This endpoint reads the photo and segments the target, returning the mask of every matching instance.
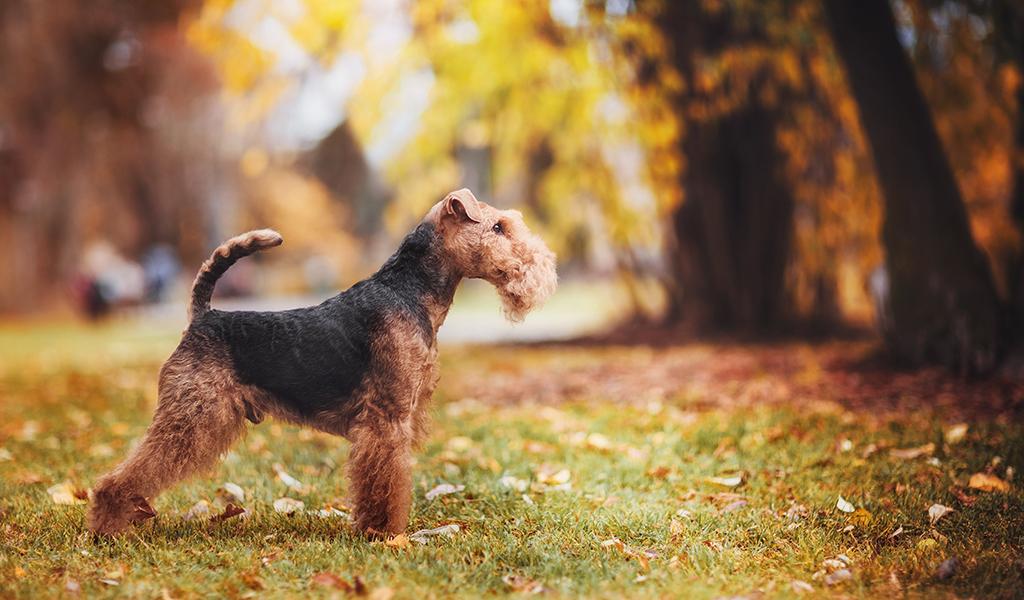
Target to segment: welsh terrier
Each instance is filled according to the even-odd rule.
[[[133,523],[156,516],[149,503],[159,492],[195,473],[211,468],[245,429],[245,420],[259,424],[266,415],[344,437],[351,441],[348,471],[355,528],[369,535],[397,534],[406,528],[412,501],[411,452],[426,436],[429,400],[438,381],[437,336],[462,278],[482,278],[497,287],[507,319],[518,321],[552,294],[557,282],[554,254],[526,226],[519,211],[497,209],[477,200],[467,188],[453,192],[435,205],[376,274],[316,306],[276,312],[223,312],[209,308],[215,283],[238,258],[282,244],[281,235],[271,230],[251,231],[223,243],[202,266],[193,284],[188,329],[159,373],[159,401],[152,422],[140,443],[119,466],[98,481],[87,523],[91,531],[108,535],[122,533]]]

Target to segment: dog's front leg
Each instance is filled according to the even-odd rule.
[[[354,506],[354,516],[357,529],[369,535],[399,534],[407,527],[412,499],[411,457],[412,425],[409,417],[396,420],[383,417],[368,419],[353,427],[351,434],[352,444],[348,465],[351,493]]]

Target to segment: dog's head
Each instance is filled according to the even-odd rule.
[[[481,278],[493,284],[499,292],[506,317],[512,321],[521,321],[527,312],[540,305],[553,293],[557,285],[557,278],[554,254],[541,239],[527,228],[519,211],[497,209],[477,200],[469,189],[461,189],[451,193],[433,207],[426,217],[427,221],[434,223],[442,242],[444,254],[456,271],[469,278]]]

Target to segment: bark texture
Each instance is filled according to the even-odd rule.
[[[943,363],[963,373],[982,373],[994,368],[1002,347],[1002,315],[989,264],[973,240],[961,194],[908,57],[898,40],[895,19],[887,0],[825,0],[824,7],[838,55],[842,60],[872,153],[885,203],[883,235],[890,286],[889,308],[891,313],[885,339],[894,354],[914,364]]]

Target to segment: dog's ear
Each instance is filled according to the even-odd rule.
[[[477,200],[469,189],[465,188],[449,193],[444,200],[444,215],[452,215],[460,219],[466,219],[478,223],[482,221],[483,216]]]

